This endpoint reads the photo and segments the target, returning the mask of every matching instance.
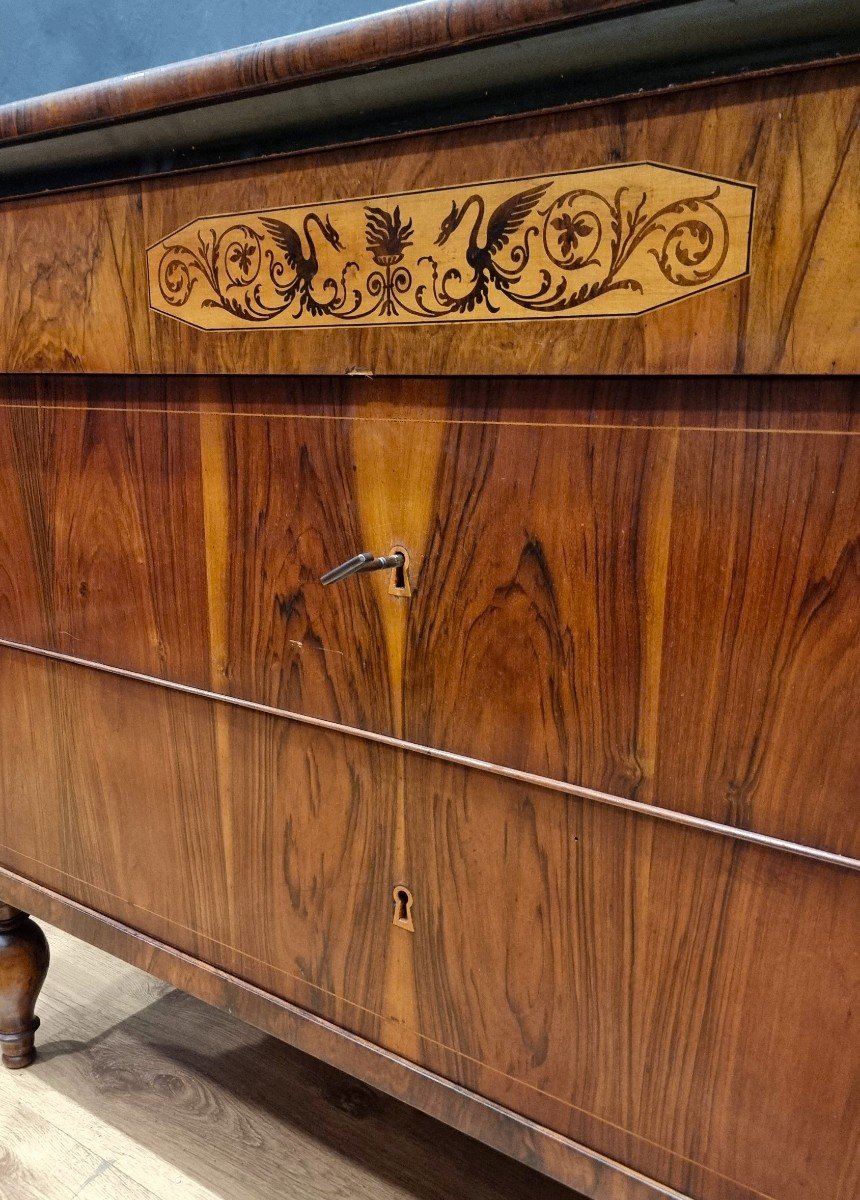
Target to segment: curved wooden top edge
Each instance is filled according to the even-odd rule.
[[[422,0],[416,3],[365,17],[0,106],[0,144],[50,135],[73,129],[133,118],[380,68],[543,31],[607,14],[650,7],[668,7],[688,0]]]

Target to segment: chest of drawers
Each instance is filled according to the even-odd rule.
[[[852,1200],[858,1180],[858,607],[857,76],[838,20],[815,42],[796,36],[776,65],[750,40],[743,72],[717,38],[699,69],[646,61],[603,72],[594,38],[659,37],[666,6],[430,5],[201,65],[0,111],[0,247],[5,309],[0,360],[0,1036],[8,1066],[29,1061],[45,952],[30,912],[100,945],[552,1175],[596,1200]],[[323,584],[325,572],[363,551],[403,563]],[[377,108],[347,129],[322,116],[373,91]],[[671,9],[687,37],[708,39],[684,4]],[[565,54],[592,66],[565,84]]]

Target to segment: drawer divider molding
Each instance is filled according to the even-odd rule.
[[[752,830],[725,824],[677,810],[668,809],[579,785],[376,732],[168,680],[43,648],[0,638],[0,648],[45,658],[222,703],[372,742],[529,785],[629,811],[648,818],[666,821],[849,870],[860,871],[860,859]]]

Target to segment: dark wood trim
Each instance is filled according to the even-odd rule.
[[[451,5],[419,4],[375,17],[0,108],[0,199],[282,156],[303,152],[598,103],[624,96],[639,96],[841,61],[860,53],[860,15],[837,0],[768,0],[760,5],[731,5],[728,0],[602,0],[542,0],[538,4],[456,2]],[[436,28],[430,18],[444,8],[446,20]],[[297,103],[285,105],[282,94],[295,89]]]
[[[0,106],[0,143],[169,111],[370,70],[491,43],[506,38],[546,31],[602,14],[649,7],[668,7],[683,0],[566,0],[435,0],[209,55],[191,60]]]
[[[262,990],[16,874],[0,866],[0,893],[5,903],[23,908],[41,919],[213,1005],[441,1121],[525,1163],[594,1200],[688,1200],[678,1192],[561,1135],[544,1128],[441,1077]]]

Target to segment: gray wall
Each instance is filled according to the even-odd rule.
[[[399,6],[409,0],[112,0],[0,0],[0,103],[11,101],[295,32]]]

